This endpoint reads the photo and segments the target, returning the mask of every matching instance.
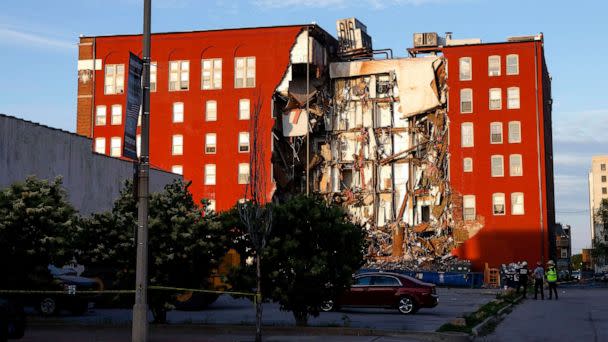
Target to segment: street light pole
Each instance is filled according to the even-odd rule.
[[[148,216],[149,194],[149,142],[150,84],[150,56],[151,12],[151,0],[144,0],[143,39],[143,45],[142,106],[142,128],[141,153],[139,162],[138,187],[138,218],[137,241],[135,303],[133,309],[132,334],[132,342],[146,342],[148,339],[147,301],[148,255]]]

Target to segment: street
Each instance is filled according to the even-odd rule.
[[[608,306],[606,305],[608,296],[608,288],[580,287],[565,287],[559,288],[559,301],[549,300],[546,292],[544,301],[530,299],[530,297],[519,305],[498,326],[493,334],[479,340],[486,341],[608,341]]]

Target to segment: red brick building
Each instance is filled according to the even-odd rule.
[[[542,35],[497,43],[445,46],[442,51],[448,62],[449,112],[450,126],[450,180],[453,190],[463,196],[463,215],[465,219],[480,225],[482,229],[453,252],[461,258],[471,260],[477,270],[487,261],[494,268],[502,263],[525,260],[531,263],[542,260],[547,261],[553,248],[552,230],[555,224],[553,177],[550,79],[545,61]]]
[[[244,196],[249,171],[250,119],[256,105],[261,105],[259,129],[268,157],[271,153],[271,130],[274,123],[272,108],[272,96],[290,64],[290,51],[299,33],[307,28],[326,34],[315,25],[286,26],[153,34],[151,48],[151,120],[150,159],[153,166],[185,175],[185,179],[192,180],[191,190],[196,200],[207,197],[218,210],[229,208]],[[95,152],[121,157],[126,98],[125,94],[129,52],[141,55],[142,35],[114,35],[116,36],[82,37],[79,46],[79,68],[77,133],[93,138]],[[269,171],[266,182],[268,193],[272,192],[274,186]],[[269,157],[267,170],[271,169]]]

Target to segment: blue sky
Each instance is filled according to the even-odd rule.
[[[392,48],[397,56],[404,56],[406,48],[410,46],[413,32],[454,32],[454,38],[480,38],[485,42],[505,40],[507,36],[545,33],[546,60],[553,79],[554,114],[553,119],[557,220],[573,225],[574,251],[588,246],[590,242],[587,190],[587,175],[592,154],[608,154],[608,103],[605,62],[608,49],[605,41],[608,31],[605,16],[608,6],[606,1],[524,1],[440,0],[231,0],[153,0],[152,31],[200,30],[237,27],[316,23],[334,35],[336,19],[355,16],[366,24],[375,48]],[[71,131],[75,131],[77,74],[76,69],[78,36],[129,33],[140,33],[142,29],[142,0],[21,0],[0,2],[0,112]]]

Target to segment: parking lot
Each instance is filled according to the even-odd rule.
[[[416,315],[402,315],[395,310],[375,309],[345,309],[337,312],[321,313],[318,317],[309,319],[309,325],[321,327],[343,327],[385,330],[434,331],[443,324],[463,314],[474,311],[481,305],[495,298],[496,290],[476,289],[456,289],[438,288],[439,300],[439,305],[431,309],[421,309]],[[207,309],[202,311],[172,311],[168,313],[169,323],[180,324],[233,325],[253,325],[255,321],[255,311],[252,302],[246,299],[234,299],[227,295],[223,295]],[[125,309],[93,309],[83,316],[69,316],[65,315],[51,318],[33,317],[30,321],[35,325],[48,323],[57,324],[65,323],[71,325],[129,325],[131,318],[131,310]],[[265,303],[263,312],[264,324],[271,326],[295,326],[295,321],[291,313],[280,311],[279,305],[271,303]]]

